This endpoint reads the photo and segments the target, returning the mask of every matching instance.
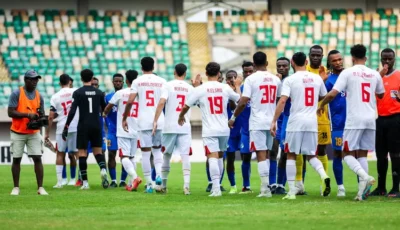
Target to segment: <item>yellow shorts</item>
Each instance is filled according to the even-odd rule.
[[[326,145],[331,144],[331,134],[330,125],[318,125],[318,145]]]

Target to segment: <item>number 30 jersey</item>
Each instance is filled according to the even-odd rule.
[[[69,112],[71,108],[72,102],[73,101],[72,96],[76,88],[62,88],[62,89],[51,97],[50,104],[51,108],[49,109],[57,114],[57,127],[56,134],[62,134],[68,115]],[[79,114],[76,114],[74,118],[69,127],[69,132],[76,132],[79,118]]]
[[[137,123],[138,113],[138,103],[136,98],[134,102],[133,101],[132,107],[130,113],[127,118],[127,120],[129,132],[125,131],[122,125],[122,120],[124,111],[131,92],[131,88],[126,88],[120,90],[116,92],[110,100],[109,103],[115,105],[117,105],[118,109],[117,110],[117,131],[116,133],[117,137],[132,138],[137,138],[137,133],[138,127]]]
[[[183,80],[173,80],[168,82],[162,90],[162,94],[161,97],[167,100],[165,108],[165,120],[167,121],[164,126],[163,133],[182,134],[191,134],[190,115],[190,109],[185,115],[186,122],[182,127],[178,123],[179,115],[182,109],[185,104],[187,98],[192,92],[194,88]]]
[[[286,96],[291,98],[291,105],[290,114],[286,131],[289,132],[299,132],[303,131],[308,132],[318,132],[317,113],[319,96],[324,97],[327,93],[323,80],[320,76],[306,71],[299,71],[294,74],[286,78],[283,82],[283,84],[281,96]]]
[[[140,131],[153,129],[153,121],[155,114],[161,95],[162,89],[166,83],[166,80],[156,75],[152,74],[144,74],[139,77],[133,81],[131,88],[131,93],[137,93],[139,109],[138,122],[138,128]],[[157,124],[157,129],[162,130],[164,126],[164,114],[162,113],[159,118]]]
[[[280,79],[276,76],[272,74],[267,71],[257,71],[249,76],[246,80],[244,84],[244,88],[242,96],[245,97],[250,98],[251,102],[251,111],[249,123],[249,130],[269,130],[274,114],[276,107],[276,98],[280,97],[281,89],[281,83]]]
[[[195,88],[192,93],[189,97],[186,103],[189,107],[199,104],[202,114],[202,137],[228,137],[230,133],[230,130],[228,126],[228,121],[227,110],[226,106],[229,100],[236,102],[240,99],[240,95],[234,92],[228,85],[220,83],[216,81],[208,81],[200,86]]]

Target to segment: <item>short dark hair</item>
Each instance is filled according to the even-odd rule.
[[[119,73],[117,73],[113,75],[113,81],[114,79],[114,78],[118,77],[122,77],[120,78],[124,79],[123,75]]]
[[[97,77],[93,77],[93,80],[95,80],[99,82],[99,79]]]
[[[74,80],[71,76],[69,79],[71,82],[74,82]]]
[[[393,53],[394,57],[395,55],[395,53],[393,49],[389,48],[386,48],[381,51],[381,56],[382,54],[383,53]]]
[[[129,84],[130,84],[137,78],[138,74],[139,73],[135,70],[128,70],[128,72],[127,70],[125,74],[127,81],[128,79]]]
[[[154,68],[154,59],[150,57],[145,57],[141,59],[141,64],[143,72],[144,71],[152,71]]]
[[[246,67],[254,66],[252,62],[246,61],[242,64],[242,70],[245,66]]]
[[[360,59],[365,58],[367,50],[365,46],[361,44],[357,44],[353,46],[352,45],[350,52],[352,57],[354,57]]]
[[[181,63],[177,64],[175,67],[175,71],[178,76],[181,77],[185,74],[187,70],[187,66],[185,64]]]
[[[301,52],[297,52],[293,55],[292,59],[294,63],[298,66],[304,66],[307,58],[305,54],[306,53]]]
[[[279,57],[277,60],[277,62],[282,60],[287,61],[290,65],[290,60],[288,58],[284,57]]]
[[[311,50],[314,49],[320,49],[323,53],[323,48],[319,45],[313,45],[309,50],[310,54],[311,52]]]
[[[61,85],[64,86],[69,84],[70,80],[71,79],[69,75],[65,74],[61,74],[63,75],[60,75],[59,80]]]
[[[206,67],[206,72],[207,76],[217,76],[220,71],[220,65],[218,63],[214,62],[209,62]]]
[[[255,66],[259,66],[266,65],[267,61],[267,55],[263,52],[260,51],[256,52],[253,56],[253,62]]]
[[[95,79],[99,80],[97,78],[93,78],[94,74],[93,71],[92,71],[89,69],[86,69],[82,70],[80,74],[81,76],[82,81],[86,83],[92,81],[90,80]]]
[[[229,70],[226,72],[226,76],[230,73],[235,73],[237,76],[237,72],[234,70]]]
[[[326,65],[327,69],[330,69],[331,67],[329,61],[330,54],[331,55],[337,54],[341,53],[337,50],[333,50],[329,51],[329,52],[327,56],[327,64]]]

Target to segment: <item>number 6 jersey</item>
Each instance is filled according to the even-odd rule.
[[[250,98],[251,102],[251,113],[249,122],[250,130],[269,130],[271,125],[276,107],[276,98],[280,97],[281,89],[281,83],[280,79],[276,76],[266,71],[258,71],[254,73],[247,78],[244,84],[244,88],[242,96],[245,97]]]
[[[140,131],[153,129],[153,121],[157,106],[161,97],[161,93],[162,89],[166,83],[166,80],[156,75],[152,74],[144,74],[133,81],[131,88],[131,93],[137,93],[139,108],[140,108],[138,118],[138,127]],[[159,130],[163,129],[164,123],[164,114],[162,113],[158,119],[157,128]]]
[[[289,132],[318,132],[317,112],[319,96],[324,97],[327,93],[323,80],[320,76],[306,71],[299,71],[294,74],[286,78],[283,84],[281,96],[286,96],[291,98],[291,109],[286,131]]]
[[[51,108],[49,109],[54,112],[58,115],[57,118],[57,127],[56,134],[62,134],[67,118],[69,112],[73,101],[72,96],[76,88],[62,88],[62,89],[51,97],[50,104]],[[76,114],[74,118],[69,127],[69,131],[70,133],[75,132],[77,131],[77,127],[79,118],[79,114]]]
[[[236,102],[240,99],[240,95],[234,92],[228,85],[220,83],[216,81],[208,81],[200,86],[195,88],[192,93],[189,97],[186,103],[189,107],[199,104],[202,114],[202,137],[228,137],[230,133],[230,130],[228,126],[228,119],[226,106],[229,100]],[[188,120],[185,122],[189,122]]]
[[[184,81],[182,80],[173,80],[168,82],[162,90],[161,98],[163,98],[167,100],[165,107],[165,120],[169,121],[164,124],[163,133],[182,134],[191,134],[190,115],[190,109],[185,115],[186,123],[182,126],[179,125],[177,121],[178,121],[179,115],[182,109],[185,104],[185,102],[188,97],[193,91],[193,87]]]

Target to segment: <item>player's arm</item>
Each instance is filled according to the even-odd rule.
[[[123,121],[126,121],[127,118],[130,113],[132,107],[132,103],[133,103],[137,96],[137,93],[131,93],[127,102],[124,113],[123,114]]]
[[[378,77],[377,85],[375,91],[376,96],[380,99],[382,99],[384,95],[385,91],[385,90],[382,78],[380,78]]]
[[[236,103],[234,101],[230,100],[229,99],[228,105],[229,103],[229,107],[231,110],[235,110],[236,106]]]
[[[166,103],[166,99],[164,98],[160,98],[160,100],[156,109],[156,110],[153,122],[153,135],[156,132],[157,128],[157,122],[164,108]]]
[[[324,82],[328,79],[328,75],[327,71],[325,67],[321,65],[319,68],[319,74],[322,79]]]
[[[78,95],[75,90],[73,96],[73,100],[70,111],[69,111],[66,123],[64,127],[64,131],[67,130],[68,132],[68,128],[74,117],[75,117],[76,111],[78,107],[79,100]]]
[[[115,104],[109,103],[108,103],[103,112],[103,116],[104,118],[108,116],[109,113],[114,105]]]
[[[182,126],[185,122],[186,124],[185,116],[186,114],[189,110],[191,106],[198,105],[199,107],[199,100],[203,91],[202,91],[201,87],[194,89],[191,94],[186,101],[185,106],[184,105],[179,115],[178,122],[178,124]]]
[[[49,138],[49,134],[51,131],[53,123],[55,116],[56,112],[55,114],[55,109],[52,105],[50,111],[48,118],[48,125],[45,129],[45,140]]]
[[[284,109],[286,103],[289,97],[285,95],[282,95],[279,100],[277,104],[273,119],[271,125],[270,131],[272,136],[275,137],[276,135],[276,123],[278,119],[282,113]]]
[[[185,105],[182,109],[179,115],[178,124],[182,126],[182,124],[183,126],[185,122],[186,124],[185,115],[189,110],[191,108],[187,105]]]

